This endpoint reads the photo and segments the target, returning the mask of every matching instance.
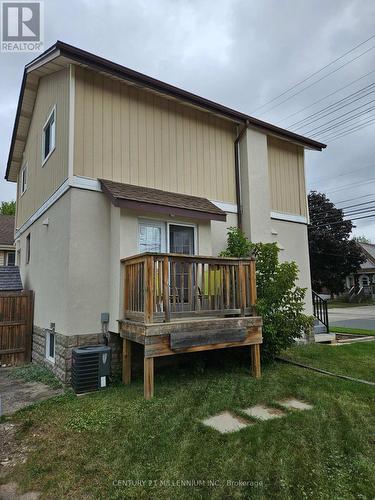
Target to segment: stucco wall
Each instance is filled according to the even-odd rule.
[[[305,301],[307,314],[312,314],[311,282],[309,257],[308,248],[307,225],[272,219],[271,224],[273,231],[278,233],[272,236],[273,240],[279,243],[282,248],[279,253],[279,257],[281,261],[295,261],[299,268],[299,286],[308,289],[306,295]]]
[[[70,294],[69,281],[70,229],[70,214],[71,190],[64,195],[52,207],[26,231],[20,237],[16,243],[16,248],[21,250],[20,269],[24,287],[35,291],[34,324],[42,328],[49,328],[51,322],[56,323],[56,331],[63,333],[69,333],[69,319],[68,302]],[[30,233],[30,262],[26,265],[26,237]],[[48,226],[42,224],[48,218]]]
[[[247,129],[240,142],[240,161],[243,227],[244,232],[249,239],[254,242],[269,242],[271,237],[270,220],[270,198],[268,168],[268,155],[267,136],[264,134],[255,130]]]

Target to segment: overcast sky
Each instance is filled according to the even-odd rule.
[[[375,72],[318,104],[290,118],[284,119],[375,69],[375,37],[308,81],[266,107],[257,108],[375,34],[375,0],[231,0],[192,1],[83,0],[65,1],[45,0],[45,49],[59,39],[231,107],[286,127],[350,94],[375,82]],[[322,153],[307,152],[306,164],[309,187],[325,192],[335,203],[374,193],[375,165],[375,124],[331,142],[327,139],[328,148]],[[33,54],[0,54],[0,164],[4,174],[24,64],[37,56]],[[365,234],[375,242],[375,219],[357,222],[356,234]],[[15,198],[15,185],[2,180],[0,186],[0,201]],[[299,130],[302,134],[345,112],[347,108]],[[324,76],[322,80],[269,112],[264,111]],[[348,109],[370,102],[372,95],[367,96]],[[368,197],[345,204],[372,200]],[[325,76],[344,64],[343,68]],[[347,62],[358,56],[351,64]]]

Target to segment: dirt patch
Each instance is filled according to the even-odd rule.
[[[23,463],[26,461],[26,457],[28,450],[26,446],[17,440],[15,436],[20,425],[8,422],[0,423],[0,441],[1,445],[0,450],[0,478],[5,477],[16,464]]]
[[[36,403],[63,393],[63,389],[54,389],[40,382],[27,382],[9,377],[9,369],[2,369],[0,371],[0,403],[2,415],[10,415],[19,410],[32,404]]]
[[[16,483],[12,482],[11,483],[0,485],[0,500],[36,500],[40,498],[40,492],[27,492],[23,494],[18,494],[18,487]]]

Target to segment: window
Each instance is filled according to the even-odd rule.
[[[140,253],[147,252],[165,252],[165,223],[162,223],[150,221],[151,222],[141,222],[139,225],[139,249]]]
[[[20,266],[21,264],[21,249],[18,249],[17,252],[17,265]]]
[[[26,190],[27,188],[27,165],[26,165],[22,168],[20,176],[20,195],[22,196]]]
[[[11,252],[7,252],[7,266],[14,266],[15,264],[15,251],[9,251]]]
[[[55,134],[56,122],[55,117],[56,111],[54,107],[48,118],[46,123],[43,128],[43,161],[42,166],[46,162],[54,150],[55,148]]]
[[[30,233],[29,233],[26,238],[26,263],[27,265],[30,261]]]
[[[55,360],[55,332],[53,331],[47,331],[46,334],[46,359],[54,364]]]
[[[168,223],[160,221],[146,220],[140,220],[139,225],[139,252],[166,252],[188,254],[193,255],[196,251],[196,226],[188,224]]]

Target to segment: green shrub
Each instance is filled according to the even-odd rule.
[[[301,338],[304,334],[309,335],[313,322],[313,318],[304,314],[304,301],[306,289],[296,286],[298,275],[298,265],[294,262],[279,262],[278,257],[279,250],[276,243],[251,243],[239,228],[229,228],[227,249],[220,256],[240,257],[247,257],[254,256],[256,260],[257,299],[256,308],[257,312],[263,319],[263,342],[262,353],[263,357],[275,357],[284,349],[292,345],[296,338]]]

